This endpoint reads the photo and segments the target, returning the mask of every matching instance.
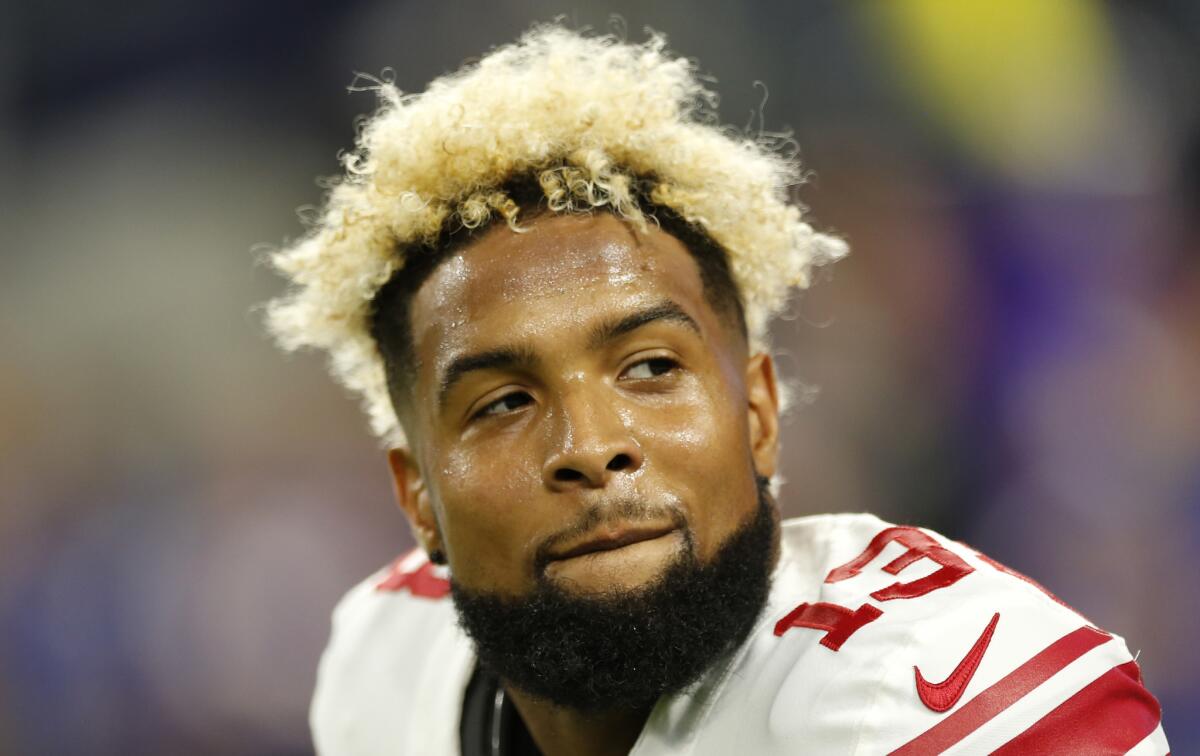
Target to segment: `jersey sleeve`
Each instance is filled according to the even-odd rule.
[[[771,727],[799,742],[826,727],[848,754],[1002,753],[1167,754],[1159,704],[1143,685],[1140,670],[1123,639],[1098,628],[1029,579],[968,548],[929,531],[877,522],[874,532],[839,538],[830,548],[830,567],[818,595],[779,617],[775,627],[776,640],[793,645],[799,663],[777,688]]]
[[[444,570],[429,563],[422,553],[413,552],[351,589],[334,610],[331,636],[318,667],[316,684],[310,710],[310,724],[316,751],[323,756],[359,756],[409,754],[458,754],[457,725],[464,687],[475,662],[468,642],[457,628]]]

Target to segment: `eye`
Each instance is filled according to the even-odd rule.
[[[653,357],[635,363],[625,370],[621,377],[626,379],[637,380],[643,380],[661,376],[676,369],[678,365],[674,360],[663,357]]]
[[[474,419],[502,415],[515,410],[531,402],[532,398],[528,393],[520,391],[507,394],[484,406],[471,417]]]

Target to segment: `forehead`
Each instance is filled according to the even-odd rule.
[[[423,373],[463,348],[491,346],[491,342],[567,334],[572,327],[586,327],[587,321],[610,313],[668,299],[677,303],[704,325],[715,324],[716,317],[707,303],[697,265],[680,241],[651,225],[642,232],[608,213],[589,215],[544,215],[534,220],[527,231],[518,233],[499,225],[445,260],[420,288],[413,300],[411,321],[416,355]]]

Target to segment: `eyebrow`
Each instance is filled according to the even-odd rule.
[[[672,321],[683,325],[700,336],[701,331],[695,320],[676,303],[670,300],[663,300],[648,307],[621,317],[599,323],[591,329],[588,341],[589,348],[594,349],[607,345],[620,337],[655,321]]]
[[[519,368],[528,368],[536,363],[537,359],[532,349],[524,345],[513,345],[480,352],[463,354],[452,359],[444,371],[440,384],[438,395],[439,406],[444,406],[449,393],[453,386],[469,373],[482,370],[501,370]]]
[[[452,359],[443,372],[438,393],[439,406],[445,406],[450,390],[469,373],[484,370],[528,369],[538,362],[535,352],[527,345],[510,345],[480,352],[462,354]],[[671,321],[681,324],[699,335],[701,330],[695,320],[673,301],[664,300],[648,307],[614,319],[604,321],[591,328],[588,337],[588,348],[597,349],[652,322]]]

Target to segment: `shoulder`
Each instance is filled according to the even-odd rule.
[[[1140,673],[1123,639],[1098,628],[1033,581],[965,545],[925,529],[889,524],[869,515],[827,515],[785,522],[781,558],[768,610],[712,715],[720,720],[722,706],[736,713],[730,724],[737,730],[758,729],[738,736],[764,738],[762,752],[781,752],[818,741],[841,753],[927,753],[961,748],[971,752],[1124,752],[1140,746],[1150,753],[1166,753],[1158,704],[1141,683]]]
[[[309,718],[317,750],[322,754],[437,753],[443,749],[417,751],[405,749],[406,738],[418,729],[425,738],[444,742],[448,753],[457,751],[457,707],[475,661],[468,642],[456,625],[445,569],[430,564],[421,552],[411,552],[352,588],[333,610],[331,638],[320,660]],[[447,722],[451,723],[432,732],[428,722]],[[420,729],[406,726],[413,721],[427,722]]]

